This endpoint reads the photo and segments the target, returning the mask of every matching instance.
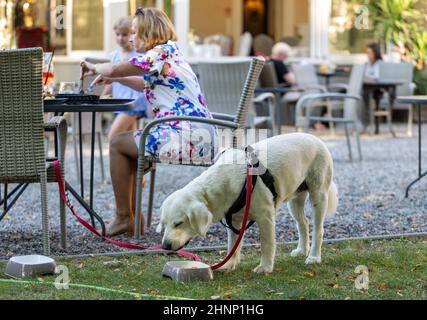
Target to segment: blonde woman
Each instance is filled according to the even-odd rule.
[[[100,74],[94,83],[101,84],[120,83],[143,93],[145,107],[147,114],[153,114],[156,119],[171,116],[188,116],[206,118],[212,118],[207,107],[196,76],[180,51],[176,43],[177,37],[171,21],[163,11],[153,8],[139,8],[133,21],[132,42],[141,55],[116,65],[104,64],[95,65],[82,61],[83,76]],[[115,136],[110,143],[110,169],[117,209],[115,219],[107,226],[107,236],[114,236],[133,231],[135,180],[137,155],[142,131],[131,132]],[[193,133],[197,131],[208,132],[211,138],[216,137],[216,128],[208,125],[185,122],[176,122],[172,123],[164,123],[153,128],[146,144],[146,153],[166,161],[187,160],[197,157],[208,160],[212,159],[212,145],[194,138]]]

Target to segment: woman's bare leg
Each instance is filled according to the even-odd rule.
[[[137,130],[136,129],[137,123],[137,116],[125,114],[126,113],[122,113],[117,116],[112,125],[108,136],[108,140],[111,142],[114,137],[122,133],[128,132]]]
[[[110,171],[117,208],[115,219],[107,226],[107,236],[113,236],[125,233],[133,229],[132,217],[134,216],[133,204],[135,179],[136,173],[137,147],[132,133],[124,133],[114,137],[110,143]]]

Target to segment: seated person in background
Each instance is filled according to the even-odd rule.
[[[270,59],[274,64],[279,84],[286,86],[291,86],[296,84],[295,76],[293,72],[289,70],[285,63],[289,56],[291,52],[290,46],[283,42],[279,42],[273,47],[272,52]]]
[[[382,56],[381,52],[380,47],[377,43],[373,43],[369,45],[368,45],[366,50],[367,58],[368,56],[368,61],[365,73],[365,78],[368,80],[378,80],[380,77],[380,64],[382,61]]]

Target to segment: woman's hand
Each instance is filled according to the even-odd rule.
[[[104,77],[106,76],[100,75],[91,83],[91,87],[103,85],[108,85],[112,84],[115,80],[114,78]]]
[[[95,64],[90,63],[86,61],[82,61],[80,64],[81,68],[80,77],[82,79],[86,78],[84,77],[95,75]]]

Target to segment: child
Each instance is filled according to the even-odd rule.
[[[145,112],[141,109],[142,107],[140,101],[138,98],[141,94],[141,93],[119,83],[113,83],[105,86],[105,88],[102,95],[107,95],[111,94],[113,98],[122,99],[132,99],[136,100],[134,110],[129,112],[118,112],[116,118],[113,123],[108,136],[110,142],[114,136],[124,132],[135,131],[137,120],[140,117],[145,116]],[[111,64],[117,64],[121,62],[126,61],[133,57],[138,56],[138,54],[130,41],[132,24],[132,17],[122,17],[114,24],[114,30],[116,37],[116,41],[120,48],[119,48],[110,54],[110,60]]]
[[[156,119],[172,116],[186,116],[213,119],[207,107],[196,76],[176,44],[177,37],[172,23],[168,17],[163,11],[153,8],[139,8],[133,21],[132,31],[134,44],[137,50],[143,54],[116,65],[106,64],[94,64],[82,62],[82,71],[84,76],[96,74],[101,74],[93,83],[100,84],[106,84],[117,82],[137,90],[141,90],[146,113],[154,113]],[[110,143],[110,169],[117,209],[115,219],[107,226],[107,235],[112,236],[122,234],[133,230],[134,204],[136,167],[141,136],[141,131],[133,133],[126,133],[115,136]],[[200,158],[212,161],[213,155],[211,141],[215,141],[216,130],[214,126],[193,122],[179,121],[177,122],[164,122],[154,127],[147,138],[145,147],[146,155],[169,161]],[[208,142],[200,140],[197,133],[202,131],[212,138]]]

